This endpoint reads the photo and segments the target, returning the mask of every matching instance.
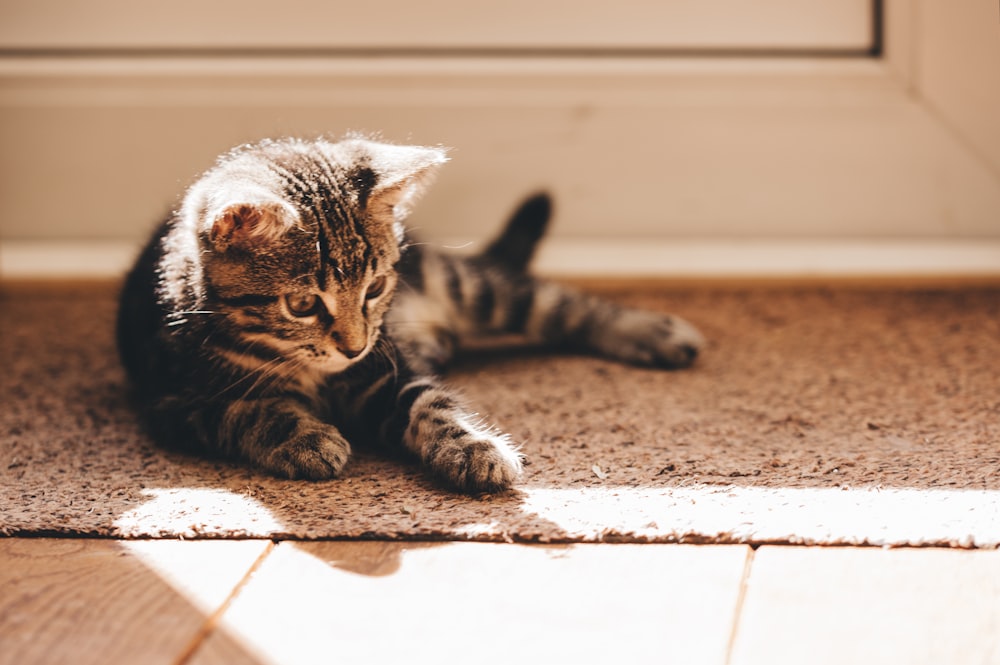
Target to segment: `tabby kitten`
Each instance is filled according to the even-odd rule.
[[[550,215],[550,200],[543,194],[527,201],[485,252],[469,258],[442,254],[410,241],[402,224],[411,206],[446,157],[441,149],[390,145],[353,137],[337,142],[286,139],[243,146],[225,155],[188,190],[180,208],[158,228],[126,278],[116,327],[120,354],[151,433],[160,443],[237,458],[284,478],[324,479],[337,476],[347,463],[352,443],[375,442],[408,451],[454,488],[469,492],[502,491],[518,479],[523,459],[509,439],[469,412],[438,377],[461,338],[496,333],[521,333],[531,342],[598,354],[643,366],[678,367],[692,363],[702,342],[697,330],[681,319],[618,306],[530,276],[525,270]]]

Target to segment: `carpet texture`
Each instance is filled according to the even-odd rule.
[[[327,482],[282,481],[233,464],[196,459],[156,448],[144,436],[127,404],[126,387],[111,340],[116,298],[112,288],[6,286],[0,304],[0,534],[70,534],[127,537],[230,537],[464,539],[545,542],[619,541],[992,546],[1000,545],[1000,288],[927,291],[796,289],[694,289],[608,293],[618,302],[681,314],[698,325],[711,343],[692,369],[668,372],[630,368],[599,359],[495,348],[462,358],[449,377],[476,409],[515,437],[531,461],[517,490],[497,496],[466,497],[439,486],[410,461],[357,453],[341,479]]]

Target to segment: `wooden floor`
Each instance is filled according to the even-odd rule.
[[[1000,663],[1000,551],[908,549],[645,545],[544,546],[449,543],[210,541],[134,541],[0,538],[0,663],[144,664],[341,663],[769,663]]]

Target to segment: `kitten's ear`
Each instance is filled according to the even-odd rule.
[[[225,251],[232,247],[250,249],[272,243],[297,224],[297,215],[289,207],[280,203],[251,203],[241,202],[226,205],[214,215],[208,237],[217,251]]]
[[[376,213],[391,213],[396,220],[401,220],[408,215],[412,206],[434,178],[439,167],[449,160],[443,148],[404,146],[365,142],[370,156],[370,165],[375,174],[375,182],[368,198],[368,207]]]

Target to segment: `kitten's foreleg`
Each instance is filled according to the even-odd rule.
[[[521,474],[522,458],[508,436],[480,422],[477,416],[463,408],[455,396],[434,378],[425,377],[412,379],[399,387],[392,415],[385,425],[383,434],[386,438],[398,440],[408,450],[414,454],[434,473],[456,488],[466,492],[497,492],[509,488]]]
[[[218,426],[218,443],[233,455],[247,460],[257,467],[281,477],[316,480],[328,479],[339,475],[350,456],[350,445],[337,428],[320,420],[303,404],[291,398],[269,398],[263,399],[233,401],[224,407]]]

